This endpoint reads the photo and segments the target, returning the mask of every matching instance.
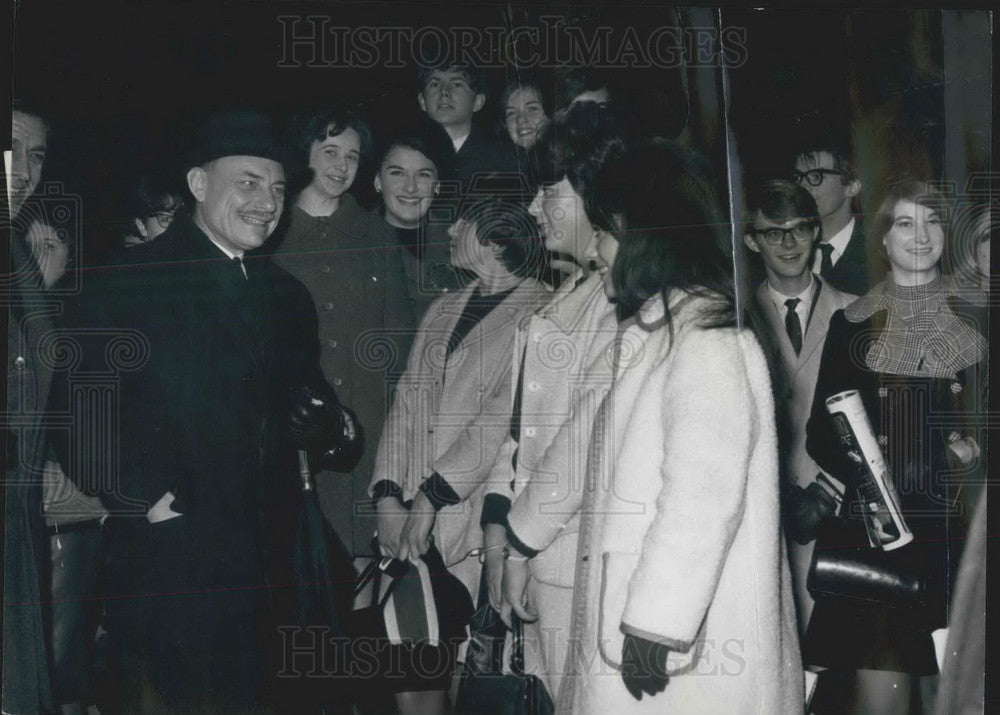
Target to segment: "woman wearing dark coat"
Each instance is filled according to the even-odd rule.
[[[950,581],[956,573],[968,514],[959,507],[968,499],[970,476],[977,467],[981,439],[962,417],[977,408],[982,383],[977,374],[988,357],[983,306],[978,293],[962,292],[941,267],[946,244],[942,196],[921,181],[893,188],[879,209],[871,235],[881,240],[891,268],[887,277],[858,300],[833,316],[822,360],[808,429],[807,450],[822,468],[848,487],[841,515],[858,514],[849,463],[840,448],[824,403],[828,397],[846,390],[858,390],[889,469],[891,481],[900,499],[902,515],[915,540],[890,554],[891,558],[925,565],[926,600],[923,606],[893,607],[829,597],[817,599],[802,649],[806,663],[827,668],[813,701],[813,712],[918,713],[931,681],[921,679],[938,675],[937,663],[933,633],[947,627]]]

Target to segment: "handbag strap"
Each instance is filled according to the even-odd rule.
[[[520,676],[524,676],[524,655],[523,632],[523,624],[520,618],[513,612],[511,613],[512,639],[512,646],[510,660],[510,667],[513,674]]]

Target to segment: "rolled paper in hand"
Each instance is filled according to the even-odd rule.
[[[878,546],[887,551],[898,549],[913,540],[913,534],[906,525],[900,509],[900,504],[886,464],[860,397],[856,389],[835,394],[826,400],[826,407],[832,418],[842,449],[855,469],[854,480],[861,500],[868,536],[872,546]]]
[[[302,481],[303,491],[311,491],[313,488],[311,474],[308,457],[306,450],[300,449],[297,451],[300,474]]]

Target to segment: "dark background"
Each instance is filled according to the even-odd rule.
[[[660,26],[718,26],[741,28],[744,39],[729,74],[731,127],[745,179],[788,174],[783,142],[797,119],[820,113],[849,128],[858,144],[867,204],[882,182],[905,176],[951,180],[963,188],[970,174],[989,168],[990,44],[985,12],[877,10],[722,10],[637,7],[543,7],[490,3],[435,6],[391,3],[240,2],[236,3],[148,2],[53,3],[42,0],[17,2],[14,32],[14,92],[46,110],[54,126],[45,178],[82,197],[84,260],[97,261],[119,236],[120,220],[134,175],[145,168],[168,165],[185,147],[191,128],[207,111],[234,106],[260,107],[281,119],[296,110],[338,99],[361,102],[376,129],[416,111],[413,66],[357,68],[341,60],[330,44],[285,48],[290,16],[300,18],[297,32],[310,33],[309,16],[327,17],[328,27],[496,27],[539,26],[539,16],[555,17],[589,32],[609,26],[617,43],[630,30],[643,37]],[[613,71],[620,101],[637,133],[677,136],[703,153],[714,166],[721,191],[726,189],[724,101],[721,69],[705,65],[682,68],[632,67]],[[511,63],[490,71],[495,96],[476,119],[494,128],[496,91],[518,67]],[[363,172],[354,188],[363,200],[369,197],[370,172]],[[307,67],[312,50],[333,65]],[[546,50],[544,37],[536,45],[521,37],[521,49]],[[297,61],[298,67],[279,67],[281,61]]]

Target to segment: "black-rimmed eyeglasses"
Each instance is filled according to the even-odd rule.
[[[176,212],[170,211],[164,211],[162,212],[158,212],[148,217],[148,218],[155,219],[161,228],[165,229],[169,227],[173,220]]]
[[[751,235],[758,239],[762,239],[768,244],[774,246],[780,245],[783,242],[786,235],[790,235],[796,242],[804,242],[811,241],[815,236],[815,223],[810,221],[804,221],[790,228],[781,228],[775,227],[764,229],[755,229],[750,231]]]
[[[839,170],[820,168],[809,170],[805,172],[794,172],[794,180],[801,185],[804,181],[813,187],[817,187],[824,182],[826,175],[844,175],[843,171]]]

